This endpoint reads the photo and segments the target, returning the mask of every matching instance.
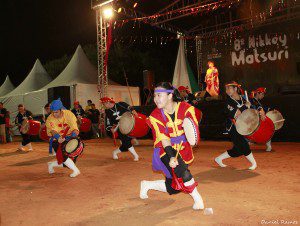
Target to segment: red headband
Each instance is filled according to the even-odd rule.
[[[103,103],[109,103],[107,102],[115,103],[115,101],[111,98],[104,96],[106,97],[100,98],[100,102]]]

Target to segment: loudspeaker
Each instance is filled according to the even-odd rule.
[[[143,73],[143,81],[144,89],[146,89],[153,90],[154,88],[154,72],[149,70],[144,70]]]

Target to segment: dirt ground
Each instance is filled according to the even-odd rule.
[[[139,200],[140,181],[144,179],[149,180],[163,179],[163,175],[152,172],[151,165],[152,148],[150,140],[144,140],[136,149],[140,156],[140,162],[134,162],[132,156],[128,153],[120,153],[120,160],[113,160],[111,154],[114,147],[111,139],[87,140],[83,157],[78,159],[78,165],[82,174],[75,178],[69,178],[70,170],[64,168],[57,169],[55,174],[49,176],[46,163],[55,157],[48,157],[47,143],[33,143],[34,151],[24,153],[15,150],[19,143],[0,145],[0,225],[170,225],[250,225],[300,223],[299,206],[300,197],[299,193],[300,143],[274,143],[272,153],[265,152],[263,146],[252,146],[253,152],[258,164],[257,170],[253,171],[246,170],[249,164],[244,157],[226,160],[227,168],[219,168],[213,161],[214,157],[231,146],[230,142],[222,142],[202,141],[199,147],[194,150],[195,160],[190,169],[195,178],[199,183],[198,188],[204,200],[206,207],[212,207],[215,214],[207,216],[201,211],[192,210],[193,199],[187,194],[170,195],[154,191],[149,192],[149,200]]]

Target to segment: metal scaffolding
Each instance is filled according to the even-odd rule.
[[[200,36],[196,36],[195,40],[196,44],[196,50],[197,66],[198,83],[199,87],[200,85],[202,86],[201,81],[201,76],[203,71],[203,67],[202,52],[202,41]],[[204,87],[202,87],[200,87],[202,88]]]
[[[96,15],[97,35],[97,46],[98,66],[98,89],[100,97],[101,98],[107,95],[108,78],[107,73],[107,65],[105,62],[106,53],[107,49],[107,33],[106,26],[107,28],[107,23],[104,19],[99,8],[99,9],[96,10]]]
[[[113,0],[110,0],[102,2],[95,1],[91,0],[91,6],[94,11],[95,9],[96,15],[97,37],[97,53],[98,75],[98,84],[97,86],[100,98],[107,96],[108,79],[107,62],[107,28],[109,23],[108,22],[110,21],[105,20],[103,16],[102,9],[103,6],[113,2]],[[100,134],[102,138],[106,133],[104,128],[105,122],[105,114],[102,110],[100,113]]]

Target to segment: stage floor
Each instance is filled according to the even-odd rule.
[[[204,200],[206,207],[212,207],[215,214],[207,216],[201,211],[192,210],[193,199],[187,194],[170,195],[155,191],[149,191],[149,200],[140,200],[139,193],[141,180],[150,180],[163,179],[163,175],[152,172],[151,165],[152,145],[150,140],[140,141],[141,145],[135,148],[140,156],[140,162],[134,162],[132,156],[128,153],[120,153],[120,160],[113,160],[111,154],[114,147],[111,139],[87,140],[84,154],[77,162],[82,174],[75,178],[68,177],[71,172],[67,168],[57,169],[55,174],[49,176],[46,163],[55,157],[48,157],[48,143],[33,143],[34,151],[22,153],[17,151],[18,142],[0,146],[0,225],[130,225],[241,225],[282,224],[286,221],[300,224],[299,210],[300,200],[300,185],[299,181],[300,163],[300,143],[274,143],[272,153],[265,152],[263,146],[251,146],[258,165],[257,171],[248,171],[249,163],[244,157],[226,160],[227,168],[220,168],[214,163],[213,158],[232,146],[230,142],[201,141],[200,146],[194,150],[195,160],[190,169],[195,178],[199,182],[198,189]]]

